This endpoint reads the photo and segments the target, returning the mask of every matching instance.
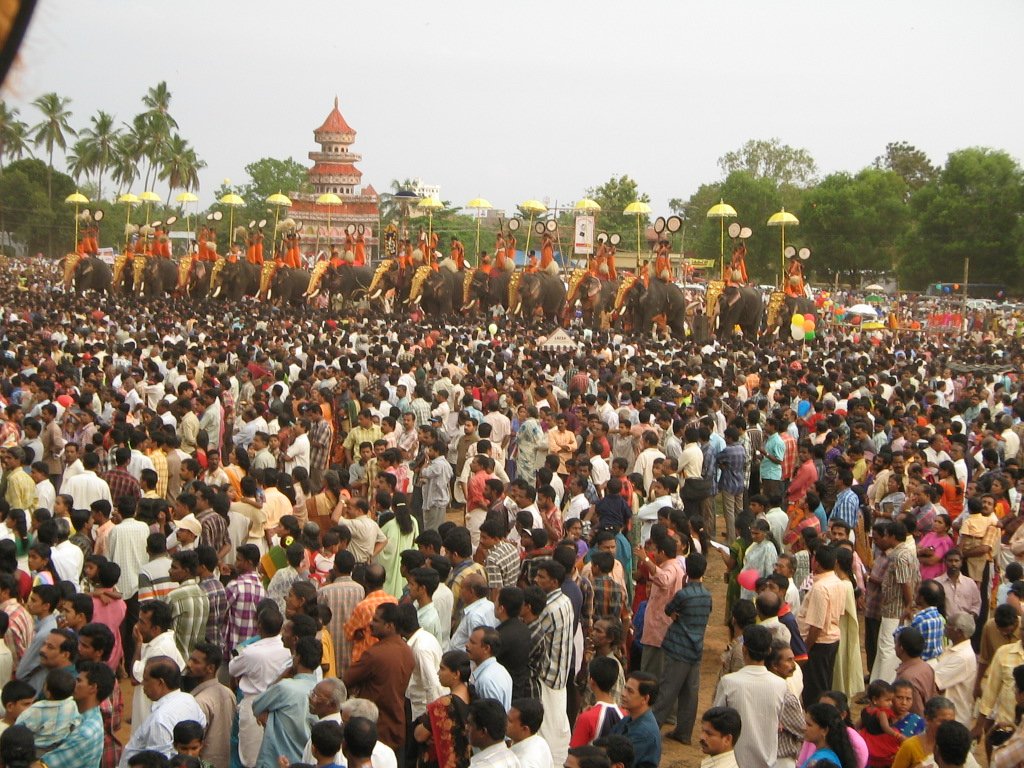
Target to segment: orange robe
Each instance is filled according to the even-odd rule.
[[[356,240],[355,245],[353,266],[365,266],[366,261],[365,256],[365,241],[363,236],[359,235]]]
[[[297,238],[292,241],[292,242],[288,249],[285,260],[287,266],[296,269],[301,268],[301,253]]]
[[[546,271],[549,266],[554,262],[553,247],[553,242],[549,235],[545,235],[543,241],[542,241],[540,269]]]
[[[524,271],[527,273],[536,273],[538,270],[538,265],[537,260],[535,254],[529,254],[528,261]]]
[[[614,246],[613,246],[606,250],[605,262],[606,261],[608,275],[607,280],[613,280],[617,279],[615,260],[615,255],[616,251]]]
[[[510,237],[507,242],[504,253],[504,257],[503,268],[505,262],[510,263],[514,266],[515,264],[516,244],[516,240],[514,237]]]
[[[464,270],[465,264],[465,257],[464,248],[460,242],[456,241],[452,245],[451,257],[455,262],[459,270]]]
[[[804,286],[803,267],[798,259],[793,258],[789,260],[789,264],[787,268],[787,277],[784,287],[784,291],[787,295],[795,297],[805,297]]]
[[[746,284],[748,281],[748,276],[745,261],[747,250],[744,243],[740,243],[738,247],[733,250],[731,259],[727,274],[722,276],[727,284],[732,284],[736,282],[733,278],[733,272],[739,272],[739,284]]]

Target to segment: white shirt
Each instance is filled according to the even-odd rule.
[[[47,478],[36,484],[37,502],[39,508],[43,508],[52,511],[55,504],[56,491],[51,481]]]
[[[185,661],[178,649],[173,629],[162,633],[149,642],[142,645],[140,660],[134,663],[131,670],[132,678],[141,683],[147,662],[151,657],[166,656],[174,660],[181,671],[185,669]],[[154,703],[145,695],[142,685],[137,685],[134,689],[132,716],[133,732],[138,730],[150,714]],[[142,749],[151,747],[141,747]],[[173,728],[173,722],[170,727]]]
[[[596,488],[600,488],[604,486],[610,478],[610,470],[608,464],[601,456],[596,456],[590,458],[591,474],[591,479]]]
[[[741,765],[774,765],[778,752],[778,725],[787,688],[786,682],[759,665],[747,665],[738,671],[724,676],[719,681],[714,700],[714,706],[729,706],[738,710],[744,726],[742,737],[738,742],[736,760]]]
[[[947,648],[939,657],[931,659],[928,663],[934,668],[936,686],[942,694],[953,702],[956,708],[956,720],[966,725],[971,725],[974,701],[973,690],[978,668],[978,661],[969,639]]]
[[[370,764],[372,768],[397,768],[397,759],[392,749],[378,740],[372,750]],[[301,762],[313,765],[316,762],[312,755],[311,739],[306,745]],[[342,723],[341,712],[329,714],[320,719],[320,722],[331,722]],[[343,768],[347,765],[343,752],[339,751],[334,758],[335,763]]]
[[[474,754],[471,758],[470,763],[471,768],[521,768],[518,757],[505,745],[504,741],[500,741]]]
[[[703,457],[703,453],[698,443],[688,443],[684,447],[679,467],[679,475],[684,478],[696,478],[702,476]]]
[[[454,594],[447,584],[441,582],[432,597],[432,602],[437,611],[441,627],[441,642],[442,648],[450,648],[451,630],[451,624],[454,608]]]
[[[93,471],[84,469],[83,472],[70,478],[65,475],[65,479],[61,487],[61,493],[73,496],[74,509],[89,509],[93,502],[101,499],[113,503],[109,487],[106,482]]]
[[[463,618],[451,638],[449,650],[464,650],[469,637],[475,629],[482,626],[495,627],[497,623],[494,613],[494,605],[488,598],[481,598],[465,607]]]
[[[575,518],[582,519],[583,514],[588,511],[590,507],[590,503],[585,494],[578,494],[570,499],[564,514],[564,519],[567,520]]]
[[[307,434],[303,434],[296,437],[286,452],[285,471],[289,473],[295,468],[300,466],[308,470],[310,466],[310,442]]]
[[[653,480],[653,467],[655,459],[665,459],[664,454],[656,448],[645,448],[637,457],[634,467],[634,471],[640,474],[643,479],[645,493],[649,492],[651,484]]]
[[[551,751],[546,741],[536,733],[523,740],[512,744],[511,750],[518,758],[521,768],[553,768],[553,759]]]
[[[407,687],[406,696],[410,701],[412,717],[417,718],[425,713],[427,704],[447,693],[447,689],[440,685],[438,674],[442,653],[440,643],[433,635],[423,629],[419,629],[408,638],[407,643],[413,652],[414,668]]]
[[[151,713],[143,720],[133,721],[133,725],[138,723],[122,755],[118,768],[127,768],[129,759],[139,752],[149,749],[156,750],[168,757],[174,756],[173,741],[173,728],[180,722],[187,720],[196,721],[205,728],[207,721],[205,715],[193,696],[179,690],[170,692],[153,704]],[[137,694],[141,692],[141,686],[136,689]]]
[[[69,581],[73,584],[77,584],[81,578],[84,561],[84,552],[76,545],[66,540],[52,547],[51,556],[55,568],[60,579]]]
[[[229,661],[228,670],[231,676],[239,678],[238,688],[245,696],[253,696],[266,691],[291,664],[291,653],[283,644],[280,635],[267,638],[262,638],[242,648],[237,656]]]
[[[107,555],[109,559],[119,564],[121,568],[121,576],[117,585],[118,590],[125,599],[136,595],[138,591],[139,572],[143,565],[148,562],[148,555],[146,551],[146,542],[150,532],[149,526],[133,518],[123,520],[110,530],[107,540]]]

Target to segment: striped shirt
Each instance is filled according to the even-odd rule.
[[[626,592],[623,586],[610,575],[601,574],[594,577],[592,582],[593,586],[593,608],[595,620],[606,619],[621,620],[623,613],[623,608],[626,602]]]
[[[664,609],[666,615],[673,617],[662,642],[662,648],[671,658],[692,664],[699,664],[702,660],[705,633],[712,606],[712,595],[701,582],[689,583],[677,592]]]
[[[512,543],[503,539],[493,546],[487,553],[484,565],[487,577],[488,587],[492,589],[498,589],[509,586],[515,586],[519,575],[520,567],[520,561],[517,549]]]
[[[0,607],[9,616],[9,626],[5,639],[13,658],[13,666],[16,668],[34,636],[34,622],[26,608],[20,604],[16,598],[12,598],[3,603]]]
[[[193,578],[185,581],[168,595],[167,601],[172,611],[172,625],[179,650],[186,659],[198,643],[206,638],[207,623],[210,611],[210,602],[205,591],[199,584],[197,579]]]
[[[107,548],[108,558],[121,566],[121,576],[117,585],[118,591],[126,600],[138,593],[140,567],[149,560],[146,550],[146,542],[150,532],[149,526],[131,517],[117,524],[107,536]]]
[[[363,600],[359,602],[344,625],[344,636],[352,643],[350,664],[357,662],[364,652],[377,643],[377,638],[370,633],[370,623],[378,606],[387,603],[397,603],[397,598],[383,590],[376,590],[366,595]]]
[[[565,688],[569,677],[569,670],[573,649],[573,633],[574,617],[572,603],[559,587],[547,594],[547,603],[537,620],[530,625],[532,641],[537,652],[537,666],[530,671],[540,684],[559,691]]]
[[[209,611],[207,620],[205,637],[206,641],[223,648],[225,643],[226,624],[228,611],[227,594],[224,586],[218,578],[212,576],[202,580],[198,583],[207,596]]]
[[[339,676],[344,674],[351,662],[352,643],[347,639],[344,627],[359,603],[365,596],[364,588],[353,580],[349,575],[339,577],[332,583],[319,590],[317,598],[319,604],[326,605],[331,612],[332,616],[327,628],[333,640],[336,651],[337,672]]]

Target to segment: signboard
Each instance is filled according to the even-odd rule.
[[[685,264],[690,267],[697,269],[706,269],[713,268],[716,264],[716,259],[686,259]]]
[[[575,221],[574,255],[588,255],[592,253],[594,249],[595,217],[592,215],[577,215]]]

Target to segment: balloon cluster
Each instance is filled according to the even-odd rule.
[[[811,341],[815,339],[816,324],[813,316],[809,314],[805,316],[799,313],[793,313],[791,320],[791,335],[794,340],[799,341]]]

